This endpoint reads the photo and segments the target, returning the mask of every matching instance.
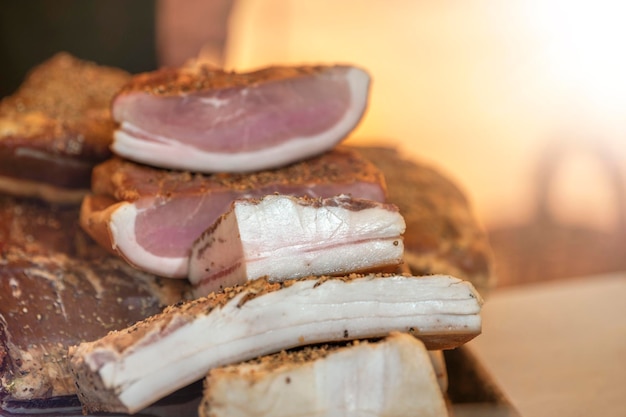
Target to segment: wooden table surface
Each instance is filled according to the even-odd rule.
[[[585,277],[497,289],[487,298],[483,311],[483,333],[468,345],[510,400],[522,417],[585,416],[626,417],[626,272],[607,275]]]

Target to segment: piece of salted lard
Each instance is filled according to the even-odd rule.
[[[205,382],[204,396],[199,408],[199,417],[252,417],[260,416],[289,417],[293,416],[310,417],[404,416],[441,417],[448,415],[445,401],[430,361],[429,355],[422,342],[409,334],[395,332],[379,343],[359,342],[352,346],[333,349],[328,346],[309,347],[296,351],[283,352],[246,363],[219,368],[210,371]]]
[[[348,135],[359,122],[367,106],[370,77],[363,69],[346,65],[324,66],[270,67],[247,73],[235,73],[197,64],[177,69],[164,69],[138,75],[117,95],[112,105],[113,116],[120,125],[115,134],[112,150],[120,156],[157,167],[187,170],[197,172],[249,172],[278,167],[319,154],[332,148]]]
[[[237,200],[194,244],[189,262],[189,278],[194,286],[194,294],[199,297],[218,290],[264,276],[270,281],[279,281],[313,275],[344,275],[352,272],[373,270],[400,264],[403,256],[402,234],[405,229],[405,221],[394,205],[342,195],[325,199],[299,198],[283,195],[270,195],[260,199]]]
[[[251,174],[221,174],[205,175],[157,169],[118,158],[114,158],[96,167],[93,174],[92,188],[93,194],[84,199],[81,209],[80,223],[83,228],[106,249],[121,256],[139,269],[165,277],[186,278],[188,272],[189,256],[193,242],[227,210],[232,201],[243,198],[258,198],[275,193],[300,196],[329,197],[344,193],[355,197],[378,201],[385,201],[385,185],[382,173],[356,152],[345,148],[337,148],[318,157],[275,170],[262,171]]]
[[[111,411],[135,413],[177,389],[202,378],[210,369],[303,345],[326,342],[387,336],[392,331],[408,332],[416,336],[430,349],[445,349],[457,347],[478,335],[481,330],[481,298],[470,283],[448,276],[417,277],[405,275],[356,275],[342,278],[303,278],[274,284],[262,279],[168,308],[161,314],[142,321],[123,331],[113,332],[98,340],[69,348],[70,367],[74,375],[80,399],[87,411]]]

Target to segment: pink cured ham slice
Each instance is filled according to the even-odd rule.
[[[207,173],[216,172],[248,172],[279,167],[319,154],[332,148],[347,136],[359,122],[367,106],[370,78],[366,71],[356,67],[343,65],[329,66],[271,67],[248,73],[232,73],[200,65],[178,69],[165,69],[138,75],[115,99],[112,106],[114,119],[119,123],[112,148],[115,153],[126,158],[158,167]]]
[[[187,277],[189,256],[193,242],[223,213],[236,198],[257,198],[276,193],[295,196],[328,197],[343,194],[381,202],[385,200],[386,188],[382,173],[355,151],[342,146],[318,157],[279,169],[247,174],[222,174],[206,175],[162,170],[116,158],[99,165],[94,169],[92,189],[93,193],[84,199],[81,209],[80,225],[106,249],[123,257],[137,268],[162,276],[180,278]]]
[[[341,275],[359,271],[379,270],[399,265],[403,256],[403,242],[402,238],[406,225],[396,206],[369,200],[357,199],[344,195],[323,199],[299,198],[281,195],[270,195],[260,199],[238,200],[194,243],[189,264],[189,279],[194,286],[194,295],[198,297],[265,276],[271,282],[292,279],[312,275]]]

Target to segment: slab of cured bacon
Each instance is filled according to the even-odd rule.
[[[312,275],[344,275],[352,272],[391,269],[401,264],[404,253],[402,235],[405,229],[405,221],[395,205],[341,195],[324,199],[281,195],[270,195],[260,199],[245,199],[234,201],[229,210],[224,214],[194,243],[189,264],[189,279],[194,285],[194,294],[200,296],[264,276],[271,281],[280,281]]]
[[[136,75],[116,97],[112,105],[113,116],[119,124],[112,148],[115,153],[126,158],[153,166],[207,173],[216,172],[249,172],[279,167],[319,154],[332,148],[347,136],[359,122],[367,106],[370,77],[363,69],[347,65],[284,67],[270,67],[247,73],[226,72],[200,63],[176,69],[161,69],[153,72]]]
[[[199,408],[200,417],[221,417],[232,416],[247,417],[266,416],[281,417],[304,416],[332,417],[339,416],[406,416],[443,417],[448,415],[445,399],[430,361],[428,352],[419,340],[406,333],[394,332],[380,342],[355,342],[352,346],[320,345],[282,352],[239,364],[218,368],[210,371],[205,382],[204,398]]]
[[[377,201],[385,201],[385,186],[383,174],[354,150],[337,148],[320,156],[275,170],[262,171],[250,174],[222,174],[204,175],[158,169],[115,158],[96,167],[93,174],[92,195],[85,197],[81,212],[81,226],[105,248],[120,255],[137,268],[162,276],[182,278],[187,277],[189,256],[193,242],[227,210],[232,201],[239,198],[256,198],[275,193],[300,196],[329,197],[341,194]]]
[[[161,314],[142,321],[122,331],[112,332],[99,340],[69,348],[70,365],[76,381],[81,401],[87,411],[112,411],[134,413],[172,392],[205,376],[210,369],[303,345],[344,340],[383,337],[394,331],[408,332],[419,338],[428,349],[445,349],[457,347],[478,335],[481,330],[480,312],[483,301],[470,283],[447,276],[418,277],[405,275],[353,275],[341,278],[319,277],[304,278],[276,283],[261,279],[168,308]]]

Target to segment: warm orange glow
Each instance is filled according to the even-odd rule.
[[[367,68],[373,76],[371,103],[365,119],[349,140],[363,142],[374,140],[396,145],[408,155],[434,163],[460,183],[474,202],[480,217],[487,225],[511,222],[525,222],[533,213],[536,163],[544,151],[555,142],[566,148],[584,148],[590,144],[601,147],[622,166],[626,166],[626,152],[622,151],[626,130],[626,54],[622,51],[626,36],[626,3],[613,0],[479,0],[475,1],[351,0],[248,0],[238,3],[232,19],[227,66],[241,69],[277,63],[328,62],[351,62]],[[561,206],[567,209],[573,204],[586,222],[612,217],[603,205],[612,195],[593,181],[602,181],[602,175],[590,175],[588,170],[566,169],[568,183],[577,185],[555,191]],[[605,227],[605,221],[595,223]]]

